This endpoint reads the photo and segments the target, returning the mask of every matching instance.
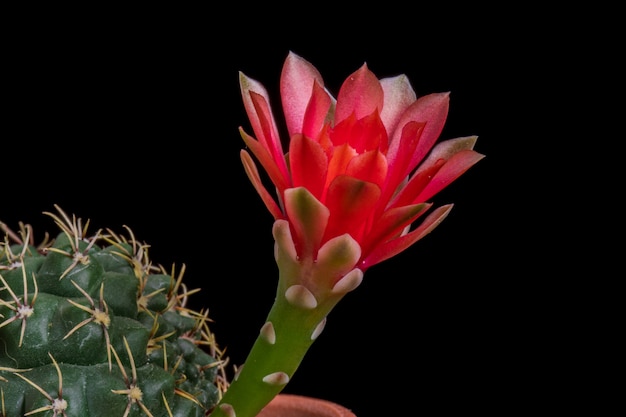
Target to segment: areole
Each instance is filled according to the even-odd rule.
[[[310,397],[291,394],[279,394],[259,413],[257,417],[357,417],[350,410],[338,404],[326,400]]]

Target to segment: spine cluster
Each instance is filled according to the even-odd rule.
[[[108,229],[87,234],[89,222],[83,225],[81,219],[68,216],[57,206],[58,213],[47,213],[59,227],[60,233],[53,240],[47,235],[39,246],[34,244],[32,227],[21,223],[17,233],[1,222],[4,239],[0,244],[0,417],[28,415],[48,411],[45,415],[72,417],[120,417],[141,416],[164,417],[200,417],[208,415],[228,387],[224,371],[227,361],[209,328],[208,311],[196,311],[187,307],[188,297],[199,290],[189,290],[183,282],[184,268],[167,270],[161,266],[153,265],[148,256],[148,245],[138,242],[130,229],[126,227],[129,237],[119,235]]]

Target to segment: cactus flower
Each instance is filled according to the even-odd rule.
[[[416,242],[440,223],[450,210],[451,204],[436,209],[411,231],[410,226],[423,217],[432,204],[427,201],[452,182],[484,156],[472,149],[478,137],[471,136],[444,141],[435,145],[446,120],[449,104],[449,93],[436,93],[417,98],[405,74],[378,80],[365,64],[344,81],[336,100],[325,88],[321,75],[314,66],[294,53],[288,53],[280,80],[280,91],[289,140],[288,153],[284,152],[266,90],[257,82],[240,73],[240,83],[244,103],[255,137],[240,129],[243,140],[268,174],[277,191],[277,200],[265,189],[249,151],[241,150],[241,157],[248,176],[274,218],[288,220],[297,255],[301,258],[317,258],[319,249],[332,239],[347,233],[361,247],[361,253],[356,266],[363,270],[397,254]]]
[[[321,73],[310,63],[291,51],[285,60],[280,79],[280,97],[289,141],[282,140],[270,103],[269,94],[261,83],[240,73],[240,85],[244,106],[251,124],[253,136],[240,127],[240,133],[248,150],[241,150],[241,158],[247,175],[274,219],[275,256],[279,270],[279,280],[275,303],[241,371],[211,416],[253,417],[286,385],[312,343],[323,329],[327,315],[341,298],[359,285],[367,269],[403,251],[434,229],[450,212],[452,203],[432,209],[431,198],[485,156],[473,150],[478,136],[469,136],[437,142],[447,118],[450,94],[445,92],[418,97],[405,75],[380,79],[364,64],[344,80],[336,98],[325,88]],[[252,156],[254,156],[275,188],[275,194],[266,188]]]

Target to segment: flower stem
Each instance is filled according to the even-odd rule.
[[[209,417],[254,417],[282,390],[293,375],[324,324],[326,316],[335,303],[318,305],[311,309],[298,302],[299,298],[286,296],[287,291],[280,291],[284,288],[280,284],[276,299],[268,315],[267,320],[253,346],[244,365],[215,410],[211,413]]]
[[[209,417],[255,417],[287,384],[299,366],[310,347],[322,331],[328,314],[345,295],[360,285],[364,272],[354,267],[361,254],[360,246],[347,234],[331,239],[318,251],[315,260],[313,256],[297,256],[288,222],[284,220],[276,220],[273,230],[275,241],[275,256],[279,271],[278,285],[274,303],[244,364],[220,401]]]

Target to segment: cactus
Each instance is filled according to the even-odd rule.
[[[186,306],[188,297],[199,290],[188,290],[182,280],[185,270],[184,263],[178,272],[173,265],[170,271],[152,264],[148,256],[148,245],[138,242],[127,226],[128,238],[106,229],[87,236],[89,223],[68,215],[55,205],[57,213],[46,212],[61,230],[54,240],[47,233],[41,244],[35,246],[32,226],[20,222],[18,233],[0,222],[5,237],[0,245],[0,416],[128,417],[135,416],[169,417],[196,417],[208,415],[228,387],[224,370],[227,361],[210,331],[208,311],[194,311]]]

